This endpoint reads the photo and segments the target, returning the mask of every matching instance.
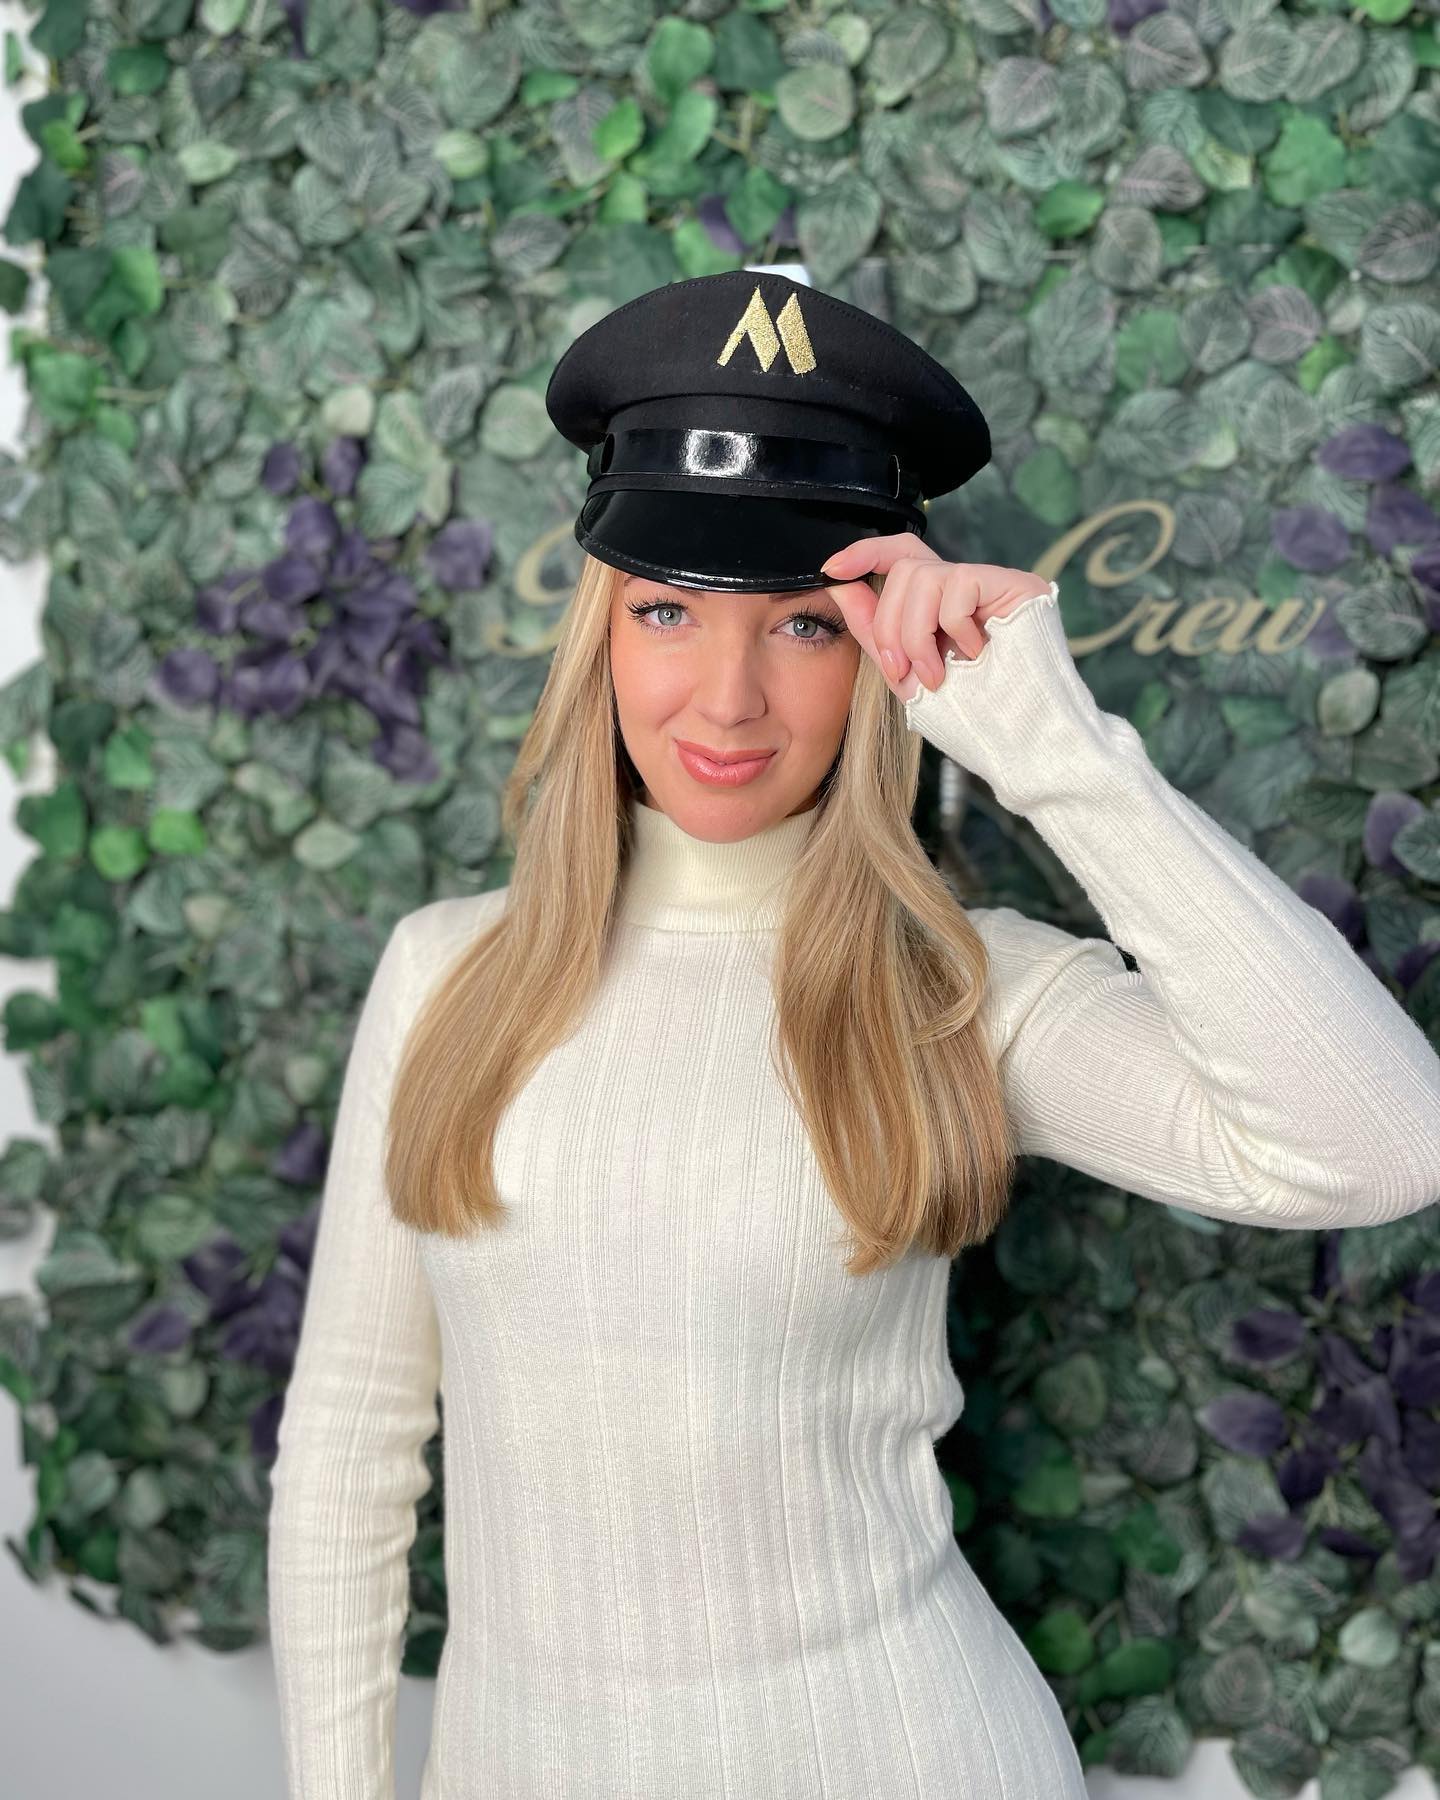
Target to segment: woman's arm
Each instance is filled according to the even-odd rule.
[[[408,1607],[408,1553],[416,1532],[416,1504],[429,1485],[422,1450],[437,1428],[440,1352],[437,1317],[417,1251],[418,1235],[394,1220],[383,1185],[384,1132],[398,1052],[417,998],[406,920],[400,921],[384,949],[359,1017],[337,1112],[295,1365],[285,1396],[277,1457],[272,1467],[268,1557],[269,1616],[290,1800],[394,1800],[393,1735],[401,1640]]]
[[[949,660],[941,687],[919,691],[906,705],[910,727],[989,782],[1001,804],[1026,817],[1082,884],[1110,934],[1139,964],[1130,972],[1112,942],[1072,936],[1006,908],[971,913],[996,961],[990,1018],[1025,1152],[1048,1156],[1140,1194],[1234,1221],[1301,1229],[1384,1222],[1440,1199],[1440,1061],[1421,1030],[1330,922],[1156,771],[1134,726],[1098,707],[1073,662],[1053,586],[987,625],[987,646],[976,660]]]

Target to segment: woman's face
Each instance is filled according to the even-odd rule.
[[[772,595],[686,588],[632,574],[616,581],[610,616],[610,657],[621,735],[643,783],[642,802],[660,809],[692,836],[716,842],[739,840],[810,807],[840,745],[862,651],[824,586]],[[682,744],[718,752],[773,751],[759,773],[739,786],[711,784],[682,756]]]

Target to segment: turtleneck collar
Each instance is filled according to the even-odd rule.
[[[818,804],[734,842],[712,842],[691,836],[661,810],[632,798],[629,807],[633,835],[631,853],[623,871],[618,913],[624,922],[670,930],[722,932],[772,929],[781,922],[786,882],[818,815]]]

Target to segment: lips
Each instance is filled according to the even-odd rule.
[[[703,757],[709,762],[723,765],[760,760],[775,754],[773,750],[761,749],[724,752],[714,750],[702,745],[683,740],[675,740],[679,748],[689,750]]]

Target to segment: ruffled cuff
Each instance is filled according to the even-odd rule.
[[[1101,770],[1096,758],[1113,758],[1117,751],[1146,755],[1142,740],[1128,721],[1100,709],[1070,654],[1059,604],[1058,583],[1052,579],[1048,591],[1028,598],[1008,614],[985,622],[986,646],[974,660],[947,651],[944,680],[934,691],[921,687],[905,704],[906,726],[989,784],[997,799],[1011,811],[1023,813],[1046,798],[1086,792]]]

